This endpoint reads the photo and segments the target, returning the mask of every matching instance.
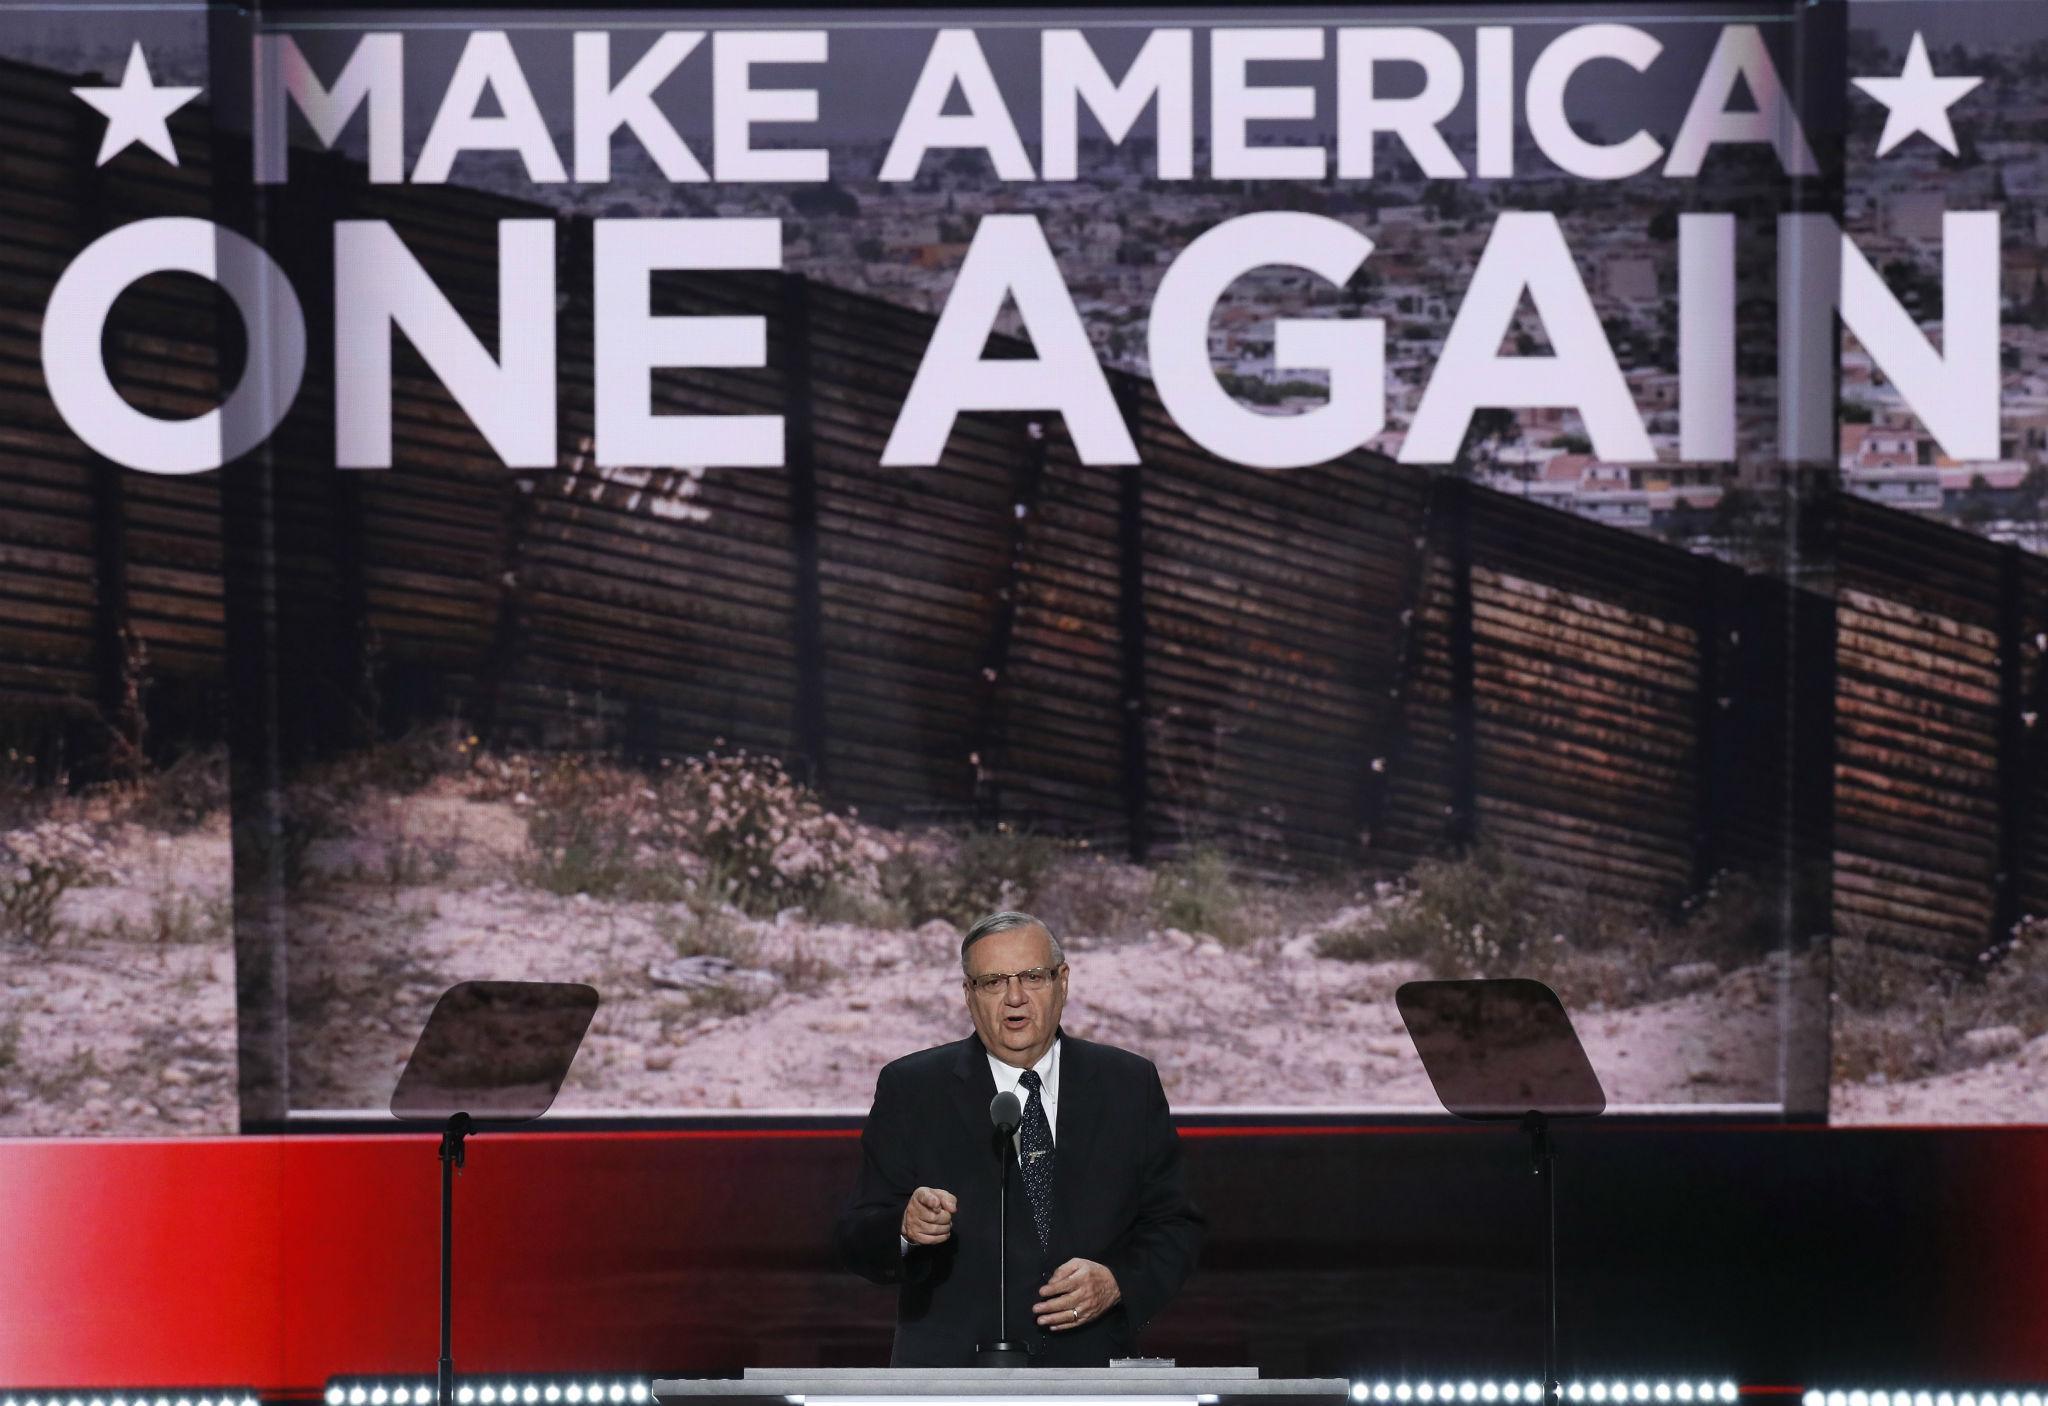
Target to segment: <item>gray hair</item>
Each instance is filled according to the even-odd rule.
[[[967,954],[970,947],[982,938],[998,933],[1023,927],[1036,926],[1045,932],[1050,944],[1053,964],[1057,966],[1064,963],[1063,949],[1058,938],[1044,921],[1030,914],[1019,911],[1007,910],[986,915],[968,929],[962,941],[960,950],[963,973],[967,966]]]

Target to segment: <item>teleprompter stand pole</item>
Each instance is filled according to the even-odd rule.
[[[1405,982],[1396,992],[1396,1003],[1439,1100],[1454,1116],[1478,1122],[1516,1123],[1529,1142],[1532,1172],[1541,1180],[1544,1203],[1544,1293],[1542,1406],[1560,1406],[1556,1157],[1551,1128],[1555,1120],[1594,1118],[1606,1110],[1606,1096],[1556,992],[1527,977]]]
[[[455,1174],[465,1163],[464,1139],[473,1129],[472,1119],[466,1111],[451,1114],[441,1139],[438,1153],[442,1168],[441,1195],[440,1296],[440,1349],[437,1378],[437,1406],[454,1406],[454,1371],[451,1348],[453,1183]]]
[[[441,1204],[439,1352],[436,1406],[454,1406],[455,1376],[452,1355],[453,1180],[465,1164],[465,1139],[483,1126],[492,1130],[541,1117],[553,1103],[600,1001],[597,991],[581,983],[462,981],[444,991],[431,1011],[393,1092],[390,1105],[394,1117],[422,1128],[440,1128]]]
[[[998,1293],[998,1340],[994,1350],[1003,1352],[1008,1346],[1006,1313],[1007,1263],[1007,1216],[1008,1156],[999,1158],[999,1232],[1003,1237],[1003,1252],[999,1254]]]
[[[1560,1406],[1561,1390],[1556,1371],[1558,1326],[1555,1173],[1555,1153],[1547,1116],[1542,1112],[1531,1110],[1524,1117],[1522,1127],[1531,1139],[1532,1172],[1543,1180],[1546,1205],[1545,1236],[1545,1300],[1546,1304],[1543,1379],[1543,1406]]]

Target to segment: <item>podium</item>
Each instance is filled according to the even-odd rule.
[[[1276,1404],[1284,1400],[1331,1406],[1348,1406],[1350,1383],[1342,1378],[1264,1379],[1252,1367],[1184,1368],[1135,1365],[1101,1368],[880,1368],[747,1369],[741,1378],[655,1380],[651,1388],[656,1401],[684,1406],[760,1406],[767,1400],[794,1406],[942,1406],[963,1401],[981,1406],[1172,1406],[1227,1406],[1236,1400]]]

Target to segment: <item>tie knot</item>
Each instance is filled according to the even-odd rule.
[[[1040,1091],[1042,1082],[1036,1070],[1025,1070],[1020,1077],[1019,1084],[1032,1094],[1036,1094]]]

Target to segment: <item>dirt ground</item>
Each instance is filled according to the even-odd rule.
[[[288,964],[294,1110],[380,1111],[435,999],[449,983],[476,978],[574,980],[596,985],[604,1002],[557,1106],[563,1111],[865,1111],[882,1063],[968,1029],[957,977],[957,930],[938,920],[913,928],[812,921],[798,908],[770,917],[551,893],[530,883],[522,866],[527,827],[517,807],[440,782],[414,795],[374,802],[373,822],[310,844],[292,899]],[[0,941],[0,1136],[223,1134],[235,1130],[233,962],[225,817],[179,834],[77,817],[0,834],[0,842],[61,850],[76,866],[43,941]],[[1435,1109],[1434,1099],[1392,1001],[1398,984],[1427,973],[1418,962],[1341,960],[1318,954],[1318,937],[1371,909],[1365,905],[1307,917],[1289,929],[1230,944],[1170,927],[1128,936],[1064,933],[1074,977],[1066,1025],[1075,1034],[1136,1049],[1156,1061],[1176,1109]],[[1693,975],[1675,995],[1622,1008],[1580,1007],[1573,1016],[1613,1106],[1622,1109],[1776,1104],[1783,1003],[1779,964],[1767,962]],[[1833,1117],[1839,1123],[2048,1121],[2048,1037],[1966,1070],[1910,1081],[1837,1085]]]
[[[590,981],[604,1000],[558,1104],[562,1110],[866,1110],[879,1066],[908,1051],[960,1037],[968,1028],[957,976],[957,930],[938,920],[912,930],[810,922],[793,910],[771,920],[719,914],[721,956],[678,958],[675,906],[550,895],[512,878],[524,831],[511,807],[443,794],[408,803],[402,833],[434,837],[438,880],[419,886],[355,880],[315,886],[298,901],[292,962],[295,1109],[380,1108],[436,995],[462,977]],[[1435,1108],[1427,1083],[1392,1001],[1397,985],[1427,973],[1415,962],[1362,963],[1318,956],[1315,925],[1233,946],[1170,928],[1123,941],[1063,933],[1074,977],[1066,1024],[1073,1033],[1138,1050],[1157,1062],[1176,1108]],[[1614,1105],[1775,1103],[1779,997],[1762,966],[1726,974],[1695,992],[1625,1010],[1580,1012],[1579,1027]],[[312,862],[334,873],[395,873],[374,839],[316,847]]]
[[[82,873],[55,903],[54,928],[43,943],[16,937],[0,947],[0,1136],[229,1134],[236,1131],[235,1014],[228,835],[224,817],[194,831],[173,835],[86,819],[46,822],[32,838],[79,864]],[[0,841],[21,841],[19,831],[0,835]]]
[[[2026,1042],[2014,1055],[1961,1070],[1898,1082],[1837,1083],[1830,1091],[1830,1123],[1835,1125],[2048,1124],[2048,1035]]]

